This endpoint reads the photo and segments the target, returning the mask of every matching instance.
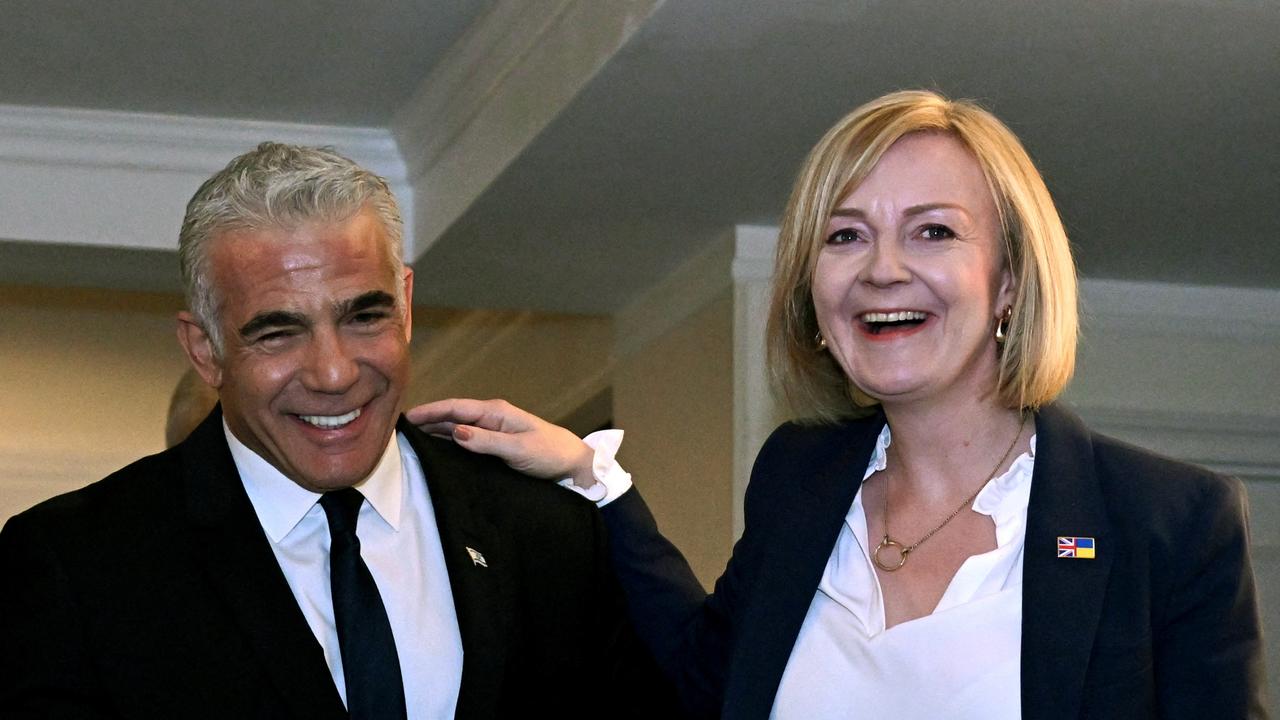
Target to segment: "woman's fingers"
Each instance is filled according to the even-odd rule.
[[[536,429],[515,433],[489,430],[481,427],[459,424],[454,428],[453,439],[468,451],[496,456],[514,469],[530,476],[553,480],[569,477],[590,476],[593,453],[582,441],[570,432],[558,426],[540,421]]]
[[[528,464],[528,450],[525,439],[518,435],[504,432],[489,430],[481,427],[459,424],[453,429],[452,438],[461,446],[473,452],[497,456],[516,469],[521,469]]]
[[[547,422],[503,400],[480,400],[453,398],[420,405],[405,412],[408,419],[426,433],[449,436],[468,451],[496,456],[514,469],[532,476],[550,479],[572,477],[580,484],[593,482],[592,464],[594,452],[574,434],[564,428]]]
[[[473,423],[483,415],[483,401],[452,398],[422,404],[409,409],[405,413],[410,422],[421,427],[427,425],[445,422],[458,423]]]
[[[477,400],[465,398],[452,398],[423,404],[405,411],[407,419],[427,432],[433,432],[427,428],[438,428],[448,424],[466,424],[489,430],[508,432],[519,432],[532,429],[540,419],[503,400]]]

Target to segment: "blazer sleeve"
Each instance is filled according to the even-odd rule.
[[[611,563],[607,530],[596,508],[591,505],[590,514],[593,522],[594,550],[592,554],[595,580],[590,584],[594,590],[594,598],[591,604],[591,621],[594,628],[587,637],[599,650],[591,669],[592,677],[603,681],[586,683],[582,717],[597,716],[601,708],[611,708],[610,717],[643,719],[654,718],[684,718],[678,698],[672,685],[657,665],[646,645],[640,640],[627,611],[626,601]]]
[[[5,589],[0,592],[0,716],[7,718],[105,718],[100,707],[102,694],[96,683],[97,674],[86,656],[82,625],[79,621],[83,611],[76,606],[72,589],[63,565],[38,523],[33,522],[29,512],[11,518],[0,533],[0,573]]]
[[[735,619],[749,598],[751,569],[759,564],[769,505],[770,469],[777,451],[779,433],[775,432],[758,456],[745,497],[745,529],[722,576],[716,581],[714,592],[708,595],[679,550],[659,532],[657,524],[638,490],[633,488],[601,510],[608,528],[612,563],[627,600],[629,614],[636,630],[674,686],[686,711],[693,717],[718,717],[721,709],[730,655],[733,647]]]
[[[1157,700],[1162,718],[1201,718],[1210,717],[1255,718],[1266,717],[1263,651],[1255,585],[1250,561],[1246,498],[1242,483],[1236,479],[1216,477],[1204,486],[1201,498],[1192,511],[1192,521],[1180,538],[1169,539],[1167,565],[1182,570],[1172,581],[1153,637]]]

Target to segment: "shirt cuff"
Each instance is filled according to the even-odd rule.
[[[631,475],[620,466],[615,458],[624,436],[624,431],[620,429],[612,429],[593,432],[582,440],[594,451],[593,465],[594,485],[584,489],[573,483],[572,479],[560,480],[558,484],[576,492],[602,508],[619,497],[632,487]]]

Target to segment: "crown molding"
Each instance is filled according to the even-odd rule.
[[[1171,336],[1189,336],[1236,340],[1248,343],[1280,343],[1280,314],[1274,310],[1280,307],[1280,290],[1271,289],[1204,286],[1097,279],[1086,279],[1081,282],[1081,312],[1083,329],[1087,334],[1091,328],[1110,328]]]
[[[413,258],[413,196],[395,141],[386,129],[312,125],[158,114],[0,105],[0,236],[8,240],[59,245],[89,245],[173,251],[183,208],[194,189],[231,159],[265,140],[331,146],[386,179],[399,199],[404,220],[406,257]]]
[[[1171,457],[1245,479],[1261,479],[1280,480],[1280,416],[1171,410],[1141,410],[1093,405],[1073,405],[1074,410],[1095,430]]]
[[[0,160],[47,165],[206,174],[217,170],[233,157],[268,139],[307,145],[330,145],[394,183],[404,183],[405,168],[390,132],[382,128],[345,127],[160,114],[0,105]]]
[[[455,44],[392,118],[391,127],[408,167],[407,178],[414,187],[419,208],[416,233],[420,255],[454,223],[479,196],[561,112],[664,0],[498,0]]]

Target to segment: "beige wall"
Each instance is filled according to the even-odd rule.
[[[613,386],[615,421],[627,434],[620,458],[644,494],[665,535],[684,553],[703,584],[709,588],[727,563],[733,537],[733,309],[732,289],[726,289],[719,297],[646,345],[618,361]]]
[[[540,314],[530,312],[415,308],[413,350],[414,373],[408,395],[411,403],[450,397],[504,398],[539,415],[560,422],[607,389],[612,360],[612,324],[608,317]],[[608,419],[607,409],[601,421]]]
[[[0,520],[44,498],[86,484],[139,457],[164,448],[164,420],[171,391],[187,365],[174,336],[174,315],[182,300],[175,295],[0,286],[0,438]]]

